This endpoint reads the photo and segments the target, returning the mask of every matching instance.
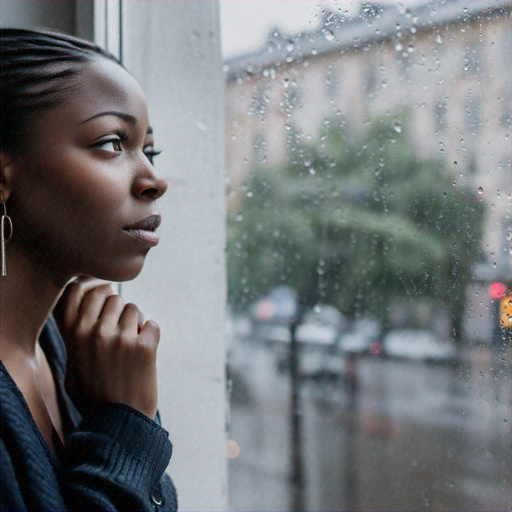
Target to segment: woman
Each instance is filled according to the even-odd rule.
[[[128,304],[101,280],[124,281],[138,276],[150,247],[157,246],[160,218],[155,203],[165,192],[168,184],[156,175],[152,162],[156,154],[144,96],[136,82],[114,57],[89,42],[56,33],[15,29],[1,29],[1,83],[2,95],[1,166],[2,250],[0,376],[1,410],[1,510],[177,510],[174,487],[164,472],[173,451],[166,431],[160,426],[157,413],[156,351],[160,335],[157,324],[144,320],[136,305]]]

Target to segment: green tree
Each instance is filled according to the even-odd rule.
[[[286,284],[297,289],[301,311],[320,301],[334,305],[351,317],[358,311],[370,313],[387,323],[391,303],[403,297],[426,297],[445,304],[451,309],[454,340],[459,341],[464,305],[464,290],[471,277],[471,268],[479,256],[484,208],[476,192],[459,185],[442,160],[418,159],[407,135],[406,124],[392,123],[387,118],[373,122],[363,134],[354,135],[343,129],[327,128],[315,145],[294,145],[288,164],[278,168],[256,167],[247,180],[244,198],[239,209],[230,216],[228,224],[228,284],[230,301],[241,306],[277,285]]]

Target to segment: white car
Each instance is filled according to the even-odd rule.
[[[317,305],[305,315],[303,323],[298,326],[297,333],[297,340],[302,343],[324,345],[332,345],[338,337],[340,332],[345,328],[347,322],[345,318],[335,307],[327,305]]]
[[[352,329],[345,333],[343,333],[339,341],[339,346],[342,352],[357,353],[363,353],[370,352],[372,344],[378,340],[381,330],[381,326],[379,322],[370,318],[360,318],[354,322]]]
[[[452,343],[448,340],[441,339],[437,337],[429,331],[412,329],[401,329],[391,331],[384,337],[383,344],[383,350],[385,354],[390,357],[394,357],[417,360],[423,360],[437,362],[446,362],[455,360],[456,356],[456,350]]]

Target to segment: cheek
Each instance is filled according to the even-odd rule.
[[[78,155],[69,157],[59,162],[59,164],[48,173],[46,189],[48,194],[54,194],[54,199],[64,206],[71,210],[70,214],[78,209],[90,216],[101,216],[119,209],[126,201],[130,194],[131,185],[128,174],[121,170],[115,159],[107,161],[100,161]]]
[[[44,223],[41,228],[50,230],[75,229],[79,234],[89,227],[97,227],[100,222],[106,229],[105,220],[117,220],[115,216],[122,216],[123,210],[130,196],[131,183],[128,174],[113,160],[102,162],[87,157],[82,154],[72,154],[54,160],[48,157],[43,163],[30,170],[20,194],[22,198],[22,207],[30,222],[37,224]]]

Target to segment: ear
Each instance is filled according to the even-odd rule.
[[[1,202],[5,202],[9,197],[13,191],[14,165],[15,159],[9,155],[2,151],[0,153],[0,198]]]

